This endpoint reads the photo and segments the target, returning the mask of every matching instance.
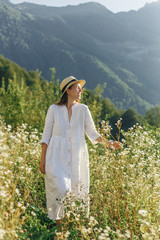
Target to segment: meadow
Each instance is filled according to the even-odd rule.
[[[149,126],[141,126],[137,124],[130,128],[125,132],[121,130],[121,119],[116,123],[119,133],[117,137],[119,141],[120,133],[122,145],[119,150],[105,148],[98,144],[94,145],[88,141],[88,146],[90,158],[90,192],[89,196],[90,202],[90,214],[87,218],[85,204],[81,199],[77,199],[71,194],[66,197],[66,213],[63,222],[62,228],[57,227],[54,222],[47,218],[45,198],[44,178],[39,169],[41,147],[39,143],[41,136],[38,130],[24,123],[12,130],[12,125],[7,125],[1,117],[0,119],[0,147],[1,191],[1,202],[0,206],[1,210],[0,223],[0,238],[5,240],[12,239],[43,239],[48,240],[59,236],[63,233],[65,239],[79,240],[100,239],[108,240],[113,239],[120,239],[137,240],[141,239],[152,240],[160,239],[160,130]],[[111,127],[107,121],[101,121],[101,127],[97,130],[106,138],[111,139]]]

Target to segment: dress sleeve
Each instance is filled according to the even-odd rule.
[[[45,124],[43,132],[41,142],[40,140],[41,145],[42,143],[46,143],[48,146],[51,136],[52,136],[52,132],[54,121],[54,109],[52,105],[51,105],[48,110],[45,121]]]
[[[102,136],[96,131],[95,125],[92,118],[90,111],[88,107],[86,107],[85,118],[85,132],[90,140],[91,140],[94,145],[97,142],[95,141],[98,137]]]

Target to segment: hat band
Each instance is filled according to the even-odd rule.
[[[72,82],[74,82],[78,80],[74,79],[72,80],[65,85],[61,91],[62,91],[63,94],[69,84]]]

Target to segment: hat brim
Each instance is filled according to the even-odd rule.
[[[76,83],[79,83],[81,86],[82,88],[86,82],[85,80],[77,80],[73,82],[72,82],[67,85],[67,87],[63,93],[62,93],[61,97],[62,97],[68,88]]]

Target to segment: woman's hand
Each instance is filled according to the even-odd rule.
[[[116,141],[111,141],[113,140],[108,141],[107,139],[103,137],[100,137],[96,139],[97,142],[101,144],[105,147],[112,148],[116,150],[117,150],[121,147],[121,143]]]
[[[117,150],[121,147],[121,143],[116,141],[114,141],[113,144],[114,149]]]
[[[48,147],[46,143],[42,143],[42,149],[41,158],[40,165],[39,169],[40,167],[40,172],[43,174],[45,174],[45,169],[46,159],[46,155],[47,147]]]
[[[40,172],[43,174],[45,174],[45,158],[43,157],[41,157],[40,165],[39,169],[40,167]]]

